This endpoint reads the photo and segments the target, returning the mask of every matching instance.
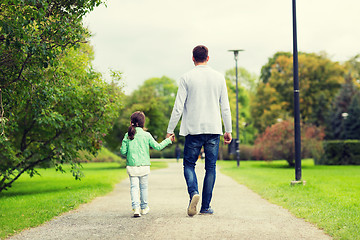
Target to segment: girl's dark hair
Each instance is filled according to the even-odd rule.
[[[139,127],[144,128],[145,120],[145,115],[144,113],[140,111],[135,111],[131,116],[131,123],[128,129],[128,138],[131,140],[133,140],[136,133],[136,127]]]

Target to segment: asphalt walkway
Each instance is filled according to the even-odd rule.
[[[207,216],[203,215],[187,216],[188,197],[181,163],[169,163],[169,168],[152,171],[149,180],[149,199],[150,213],[139,218],[133,218],[132,214],[128,178],[117,185],[113,192],[105,196],[97,198],[89,204],[83,205],[78,209],[62,215],[39,227],[25,231],[9,239],[59,239],[63,240],[86,239],[204,239],[208,240],[215,239],[290,239],[294,240],[307,239],[312,240],[331,239],[328,235],[311,224],[295,217],[281,207],[271,204],[249,189],[217,171],[217,177],[211,206],[215,211],[214,215]],[[200,190],[204,172],[204,165],[200,163],[196,166]]]

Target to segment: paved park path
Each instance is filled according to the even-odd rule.
[[[271,204],[244,186],[237,183],[233,180],[217,171],[217,178],[212,203],[215,214],[210,216],[200,215],[188,217],[186,211],[188,200],[185,183],[182,173],[182,163],[169,163],[169,168],[152,171],[149,180],[149,199],[150,213],[139,218],[133,218],[132,214],[129,189],[129,180],[127,179],[116,185],[113,192],[105,196],[97,198],[88,204],[84,204],[78,209],[62,215],[39,227],[27,230],[10,239],[72,239],[197,239],[257,239],[261,240],[290,239],[294,240],[303,239],[315,240],[331,238],[311,224],[295,217],[281,207]],[[196,168],[200,185],[204,174],[203,164],[199,162]]]

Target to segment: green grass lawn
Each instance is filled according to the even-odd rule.
[[[18,181],[14,183],[13,187],[7,191],[0,193],[0,240],[6,237],[17,233],[24,229],[37,226],[63,213],[78,207],[80,204],[88,202],[98,196],[104,195],[112,190],[116,183],[127,177],[126,169],[120,168],[118,163],[89,163],[83,164],[85,177],[83,177],[81,181],[77,181],[72,177],[71,173],[62,174],[52,169],[40,169],[41,176],[36,176],[31,178],[27,175],[23,175]],[[151,170],[166,167],[167,162],[152,162]]]
[[[287,167],[286,161],[274,161],[270,162],[258,161],[242,161],[237,169],[235,161],[219,161],[219,165],[222,173],[230,176],[238,182],[247,186],[271,202],[284,207],[297,216],[315,224],[335,239],[360,239],[360,166],[315,166],[312,160],[302,160],[302,179],[306,181],[306,186],[300,185],[291,186],[290,182],[295,179],[295,169]]]

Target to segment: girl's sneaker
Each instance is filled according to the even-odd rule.
[[[141,217],[140,210],[139,208],[135,209],[134,210],[134,217]]]
[[[144,215],[145,215],[149,212],[150,208],[148,206],[144,209],[141,209],[141,214]]]

